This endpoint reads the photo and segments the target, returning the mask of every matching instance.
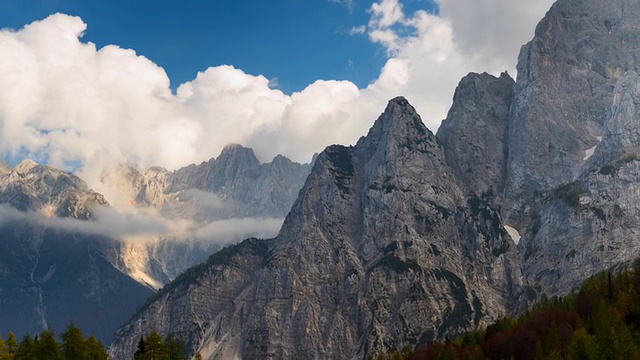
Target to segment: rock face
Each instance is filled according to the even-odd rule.
[[[613,2],[600,0],[558,0],[537,27],[534,39],[522,48],[518,61],[518,78],[510,116],[505,196],[514,202],[511,217],[521,224],[525,224],[532,214],[535,201],[556,186],[571,181],[580,173],[585,151],[598,143],[597,137],[602,136],[604,123],[612,103],[612,89],[619,78],[628,70],[637,70],[640,53],[640,3],[634,0],[617,0]]]
[[[563,294],[597,272],[631,262],[637,258],[640,246],[638,218],[640,218],[640,153],[638,149],[640,142],[640,79],[635,72],[629,72],[620,79],[616,87],[611,115],[606,124],[604,136],[585,172],[574,181],[558,187],[545,199],[520,244],[524,272],[530,283],[538,292],[552,295]]]
[[[77,228],[95,217],[95,207],[108,205],[102,196],[90,190],[82,180],[71,174],[27,160],[21,163],[0,179],[0,319],[0,332],[14,331],[18,337],[26,333],[38,333],[50,326],[62,331],[72,321],[104,342],[109,342],[116,327],[128,318],[129,314],[153,292],[118,270],[111,262],[114,253],[118,252],[120,244],[111,239],[82,232]]]
[[[164,334],[171,332],[185,336],[191,349],[199,351],[206,358],[351,358],[391,347],[399,348],[486,323],[505,313],[520,290],[522,282],[515,246],[501,225],[500,218],[487,199],[474,196],[467,198],[457,185],[436,137],[426,129],[419,117],[405,99],[397,98],[392,101],[367,135],[353,147],[331,146],[320,155],[277,238],[268,241],[250,240],[212,256],[207,264],[189,271],[164,289],[128,323],[120,329],[111,349],[112,357],[122,359],[131,358],[140,335],[155,329]]]
[[[477,74],[471,73],[462,79],[455,92],[453,104],[447,117],[438,130],[437,136],[444,148],[448,165],[467,190],[480,195],[489,191],[499,193],[503,190],[506,171],[508,130],[509,126],[509,111],[514,94],[515,81],[505,72],[498,78],[488,74]]]

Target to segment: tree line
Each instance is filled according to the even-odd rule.
[[[51,329],[45,330],[38,335],[26,334],[19,343],[12,331],[7,334],[6,340],[0,336],[0,360],[10,359],[15,360],[108,360],[108,355],[102,343],[92,335],[86,338],[80,328],[72,323],[68,327],[66,331],[60,335],[61,342],[56,340],[55,332]]]
[[[58,341],[53,329],[46,330],[37,335],[27,334],[19,342],[11,330],[7,335],[5,340],[0,334],[0,360],[108,360],[109,356],[103,344],[92,335],[86,338],[80,328],[71,323],[65,332],[61,333]],[[141,337],[134,355],[134,360],[187,360],[185,342],[173,335],[169,335],[163,339],[157,332],[153,331],[146,337]],[[202,359],[197,353],[195,359]]]

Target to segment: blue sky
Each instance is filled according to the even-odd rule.
[[[355,1],[350,5],[330,0],[249,0],[241,2],[228,0],[153,1],[149,0],[46,0],[42,1],[0,0],[0,27],[18,29],[27,24],[57,12],[79,16],[89,25],[82,41],[91,41],[99,47],[110,44],[132,49],[164,68],[170,78],[173,90],[182,83],[194,79],[197,72],[212,66],[230,64],[251,74],[261,74],[270,79],[277,79],[277,87],[287,93],[299,91],[317,79],[350,80],[360,87],[364,87],[377,77],[388,56],[384,49],[368,40],[366,34],[348,35],[350,28],[367,24],[370,16],[368,10],[373,2]],[[409,13],[421,8],[433,12],[436,8],[432,2],[425,0],[404,1],[404,8]]]

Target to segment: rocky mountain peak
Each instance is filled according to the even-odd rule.
[[[208,263],[177,287],[168,288],[120,330],[112,348],[113,358],[130,353],[141,333],[153,328],[163,333],[169,330],[188,334],[187,344],[206,358],[355,358],[387,348],[401,348],[486,322],[505,312],[521,281],[514,246],[501,225],[499,215],[481,198],[466,200],[446,164],[441,146],[405,98],[394,98],[365,137],[352,147],[332,145],[319,155],[276,239],[260,243],[266,248],[256,255],[240,245],[225,250],[224,261]],[[184,313],[194,301],[200,301],[199,308],[208,309],[201,313]],[[224,293],[226,297],[207,296],[203,304],[196,294]],[[196,323],[205,325],[196,331],[188,327]]]
[[[14,171],[21,174],[25,174],[29,172],[31,170],[39,165],[38,163],[30,159],[26,159],[22,161],[14,168]]]
[[[46,165],[40,165],[31,160],[24,160],[6,176],[0,179],[0,203],[7,203],[20,211],[38,211],[46,207],[52,210],[50,212],[60,217],[73,217],[83,219],[92,218],[92,206],[97,205],[109,205],[103,196],[91,190],[84,181],[74,175]]]
[[[224,147],[221,152],[216,161],[220,162],[235,161],[242,160],[246,162],[252,163],[256,162],[259,167],[259,162],[254,154],[253,149],[245,147],[239,144],[229,144]]]
[[[387,107],[371,128],[367,135],[358,142],[358,146],[377,147],[381,144],[388,146],[406,146],[419,145],[419,143],[414,143],[410,140],[427,137],[435,141],[435,136],[426,127],[417,113],[415,109],[405,98],[400,96],[389,101]]]
[[[486,73],[481,74],[470,73],[461,80],[455,92],[452,106],[446,118],[438,130],[437,137],[445,149],[446,160],[456,176],[464,185],[466,190],[479,194],[483,194],[491,189],[498,190],[502,189],[506,167],[506,143],[508,135],[508,116],[514,93],[515,81],[504,71],[499,78]]]

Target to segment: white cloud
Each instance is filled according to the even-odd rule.
[[[141,243],[154,241],[160,238],[168,238],[179,241],[187,241],[194,240],[209,244],[223,245],[239,241],[248,237],[269,238],[276,236],[284,220],[280,218],[234,218],[201,223],[185,219],[170,219],[163,217],[152,209],[118,209],[99,207],[95,209],[96,219],[91,221],[68,218],[53,217],[45,212],[21,212],[11,207],[0,204],[0,226],[22,222],[27,222],[37,224],[43,227],[90,235],[104,236],[118,241]]]
[[[365,34],[367,30],[367,28],[365,25],[361,25],[359,26],[353,27],[348,30],[347,34],[352,36]]]
[[[80,40],[87,26],[80,18],[56,14],[16,31],[0,30],[0,155],[27,155],[41,159],[47,155],[51,164],[69,169],[70,164],[83,163],[79,175],[100,192],[99,179],[105,169],[113,169],[123,161],[140,168],[157,165],[172,169],[191,163],[197,163],[217,155],[226,144],[233,142],[253,147],[261,160],[269,160],[279,152],[297,161],[309,161],[314,153],[333,143],[352,144],[365,133],[390,98],[404,94],[419,111],[428,127],[435,131],[446,114],[457,82],[470,71],[486,71],[497,73],[508,68],[513,75],[519,46],[532,37],[534,26],[553,1],[503,0],[439,0],[440,16],[420,11],[406,15],[400,0],[380,0],[370,6],[371,21],[353,31],[366,31],[369,39],[382,45],[390,56],[377,79],[363,89],[348,81],[317,81],[293,95],[283,94],[268,78],[248,74],[232,66],[213,67],[199,73],[194,80],[181,85],[175,95],[171,92],[167,75],[162,68],[131,50],[109,45],[101,49]]]
[[[340,4],[348,8],[350,12],[353,12],[355,5],[355,0],[328,0],[329,2],[334,3]]]

